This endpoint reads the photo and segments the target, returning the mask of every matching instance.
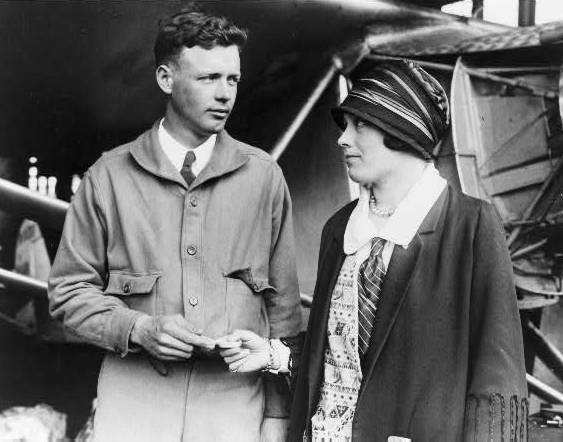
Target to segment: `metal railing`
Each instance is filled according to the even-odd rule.
[[[65,201],[41,195],[23,186],[18,185],[4,179],[0,179],[0,209],[8,212],[13,215],[18,216],[36,221],[42,225],[61,230],[65,219],[66,213],[69,207],[69,203]]]

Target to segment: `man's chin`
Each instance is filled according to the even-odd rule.
[[[206,126],[205,131],[211,135],[212,134],[216,134],[220,132],[225,129],[224,128],[226,123],[226,120],[219,123],[211,124],[207,127]]]

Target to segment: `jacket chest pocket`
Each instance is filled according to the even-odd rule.
[[[268,336],[269,332],[269,325],[267,317],[266,304],[266,297],[278,291],[265,279],[254,277],[250,268],[248,267],[227,273],[225,278],[226,282],[226,305],[228,326],[228,333],[238,329],[250,330],[262,336]]]
[[[156,314],[155,307],[156,305],[157,283],[160,273],[141,274],[124,272],[110,271],[107,286],[104,292],[105,295],[118,297],[131,309],[143,312],[152,315]]]

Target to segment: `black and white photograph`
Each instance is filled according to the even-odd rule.
[[[551,0],[0,0],[0,409],[0,442],[563,442],[563,1]]]

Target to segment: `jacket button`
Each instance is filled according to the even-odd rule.
[[[196,247],[192,246],[189,246],[187,249],[187,253],[192,256],[196,254],[197,252],[197,251]]]
[[[192,207],[197,207],[198,203],[198,201],[197,197],[193,196],[190,199],[190,203]]]
[[[123,292],[127,294],[128,293],[131,291],[131,286],[129,282],[126,282],[123,286]]]
[[[190,305],[192,306],[196,306],[198,303],[198,298],[196,297],[191,297],[189,300]]]

